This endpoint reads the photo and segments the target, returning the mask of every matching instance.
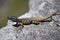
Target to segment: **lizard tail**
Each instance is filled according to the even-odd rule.
[[[51,14],[50,14],[43,18],[38,18],[35,20],[32,21],[40,22],[46,20],[51,17],[56,13],[58,12],[56,12]]]

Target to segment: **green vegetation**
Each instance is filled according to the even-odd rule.
[[[0,21],[0,28],[4,27],[5,26],[6,26],[8,20],[7,17],[9,16],[17,16],[17,17],[27,12],[28,10],[28,0],[14,0],[12,3],[12,4],[8,12],[7,11],[7,15],[5,15],[6,17],[1,17],[5,19],[2,20],[0,17],[1,20]]]
[[[9,20],[5,19],[3,20],[1,20],[0,24],[0,28],[1,28],[7,25],[7,21]]]

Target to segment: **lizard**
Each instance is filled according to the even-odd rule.
[[[51,14],[50,14],[43,18],[37,18],[33,20],[32,20],[28,18],[23,18],[19,19],[15,16],[12,16],[8,17],[8,19],[14,22],[15,22],[17,23],[12,26],[19,27],[20,26],[25,27],[23,25],[35,24],[36,24],[36,25],[40,23],[38,22],[43,22],[43,21],[48,19],[54,15],[56,15],[54,14],[58,12],[56,12]]]

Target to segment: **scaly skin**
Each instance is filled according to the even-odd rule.
[[[34,20],[30,20],[29,18],[25,18],[19,19],[18,18],[14,16],[8,17],[8,19],[14,21],[12,22],[16,22],[15,26],[14,24],[13,26],[17,27],[25,25],[34,24],[40,24],[38,23],[48,19],[54,15],[56,13],[58,12],[56,12],[52,14],[50,14],[47,16],[43,18],[38,18]]]

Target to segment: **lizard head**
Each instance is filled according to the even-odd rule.
[[[8,19],[14,22],[17,22],[17,17],[15,16],[11,16],[9,17],[8,18]]]

